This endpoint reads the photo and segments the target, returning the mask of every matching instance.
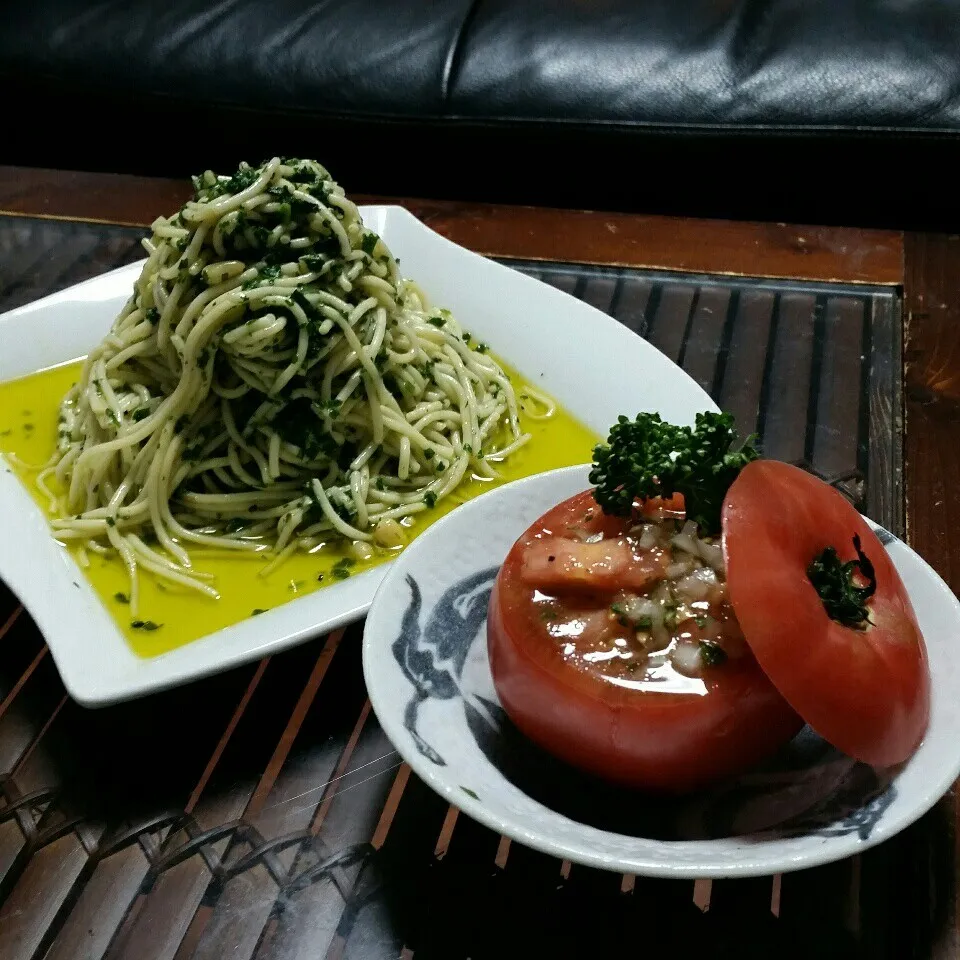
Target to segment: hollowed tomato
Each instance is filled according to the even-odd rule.
[[[705,576],[704,599],[671,624],[671,647],[634,657],[646,618],[628,621],[618,613],[624,588],[641,611],[644,593],[676,566],[675,557],[644,545],[632,522],[603,515],[588,490],[554,507],[530,527],[511,549],[499,574],[491,599],[488,623],[488,646],[493,679],[502,705],[521,732],[550,753],[600,778],[636,788],[673,792],[690,790],[747,769],[773,753],[799,730],[803,722],[766,677],[742,640],[736,621],[714,584]],[[691,670],[677,668],[665,653],[670,649],[689,652],[721,650]],[[682,503],[658,504],[657,517],[682,516]]]

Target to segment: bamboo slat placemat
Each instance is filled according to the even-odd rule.
[[[360,665],[360,625],[205,681],[118,707],[88,712],[68,699],[36,628],[0,584],[0,956],[5,960],[84,958],[184,958],[597,957],[636,955],[659,933],[679,957],[912,956],[937,930],[939,870],[936,811],[896,839],[860,857],[802,873],[754,880],[681,882],[625,877],[565,864],[504,840],[449,807],[407,771],[379,728],[366,700]],[[513,265],[606,311],[674,359],[737,418],[741,431],[758,432],[768,455],[804,464],[836,484],[888,529],[902,528],[900,302],[896,288],[795,283],[510,260]],[[139,229],[0,216],[0,312],[139,257]]]

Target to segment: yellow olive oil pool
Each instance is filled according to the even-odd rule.
[[[393,554],[384,550],[368,561],[343,564],[348,552],[344,545],[328,544],[311,553],[295,554],[266,577],[261,574],[271,558],[266,554],[244,554],[193,547],[188,551],[195,569],[212,574],[221,599],[214,600],[161,580],[140,569],[140,608],[134,620],[128,602],[129,580],[120,559],[88,552],[84,573],[135,652],[144,658],[159,655],[213,632],[330,585],[391,559]],[[55,448],[59,401],[78,378],[82,363],[78,361],[0,384],[0,451],[44,510],[50,511],[50,501],[35,483],[39,469],[50,460]],[[543,420],[522,416],[522,428],[532,435],[530,442],[496,467],[501,476],[497,481],[470,481],[433,508],[413,517],[406,533],[411,539],[463,502],[506,482],[555,468],[588,462],[598,437],[559,406],[553,417]],[[524,380],[499,360],[512,379],[519,398],[524,396]],[[80,559],[79,547],[69,547],[75,558]]]

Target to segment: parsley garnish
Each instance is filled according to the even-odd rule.
[[[720,530],[720,510],[727,491],[745,465],[759,456],[751,437],[738,449],[732,449],[735,439],[732,416],[728,414],[697,413],[695,428],[681,427],[666,423],[656,413],[641,413],[632,421],[622,415],[611,429],[608,440],[595,448],[589,481],[596,485],[595,498],[606,513],[629,517],[635,499],[661,496],[668,497],[677,491],[684,495],[688,518],[698,524],[702,533],[714,533]]]
[[[828,547],[808,565],[807,575],[818,594],[828,615],[842,625],[857,629],[864,629],[870,622],[866,601],[876,592],[877,582],[873,565],[862,550],[859,535],[854,535],[853,544],[858,558],[842,564],[834,547]],[[866,580],[866,585],[860,586],[854,580],[857,573]]]

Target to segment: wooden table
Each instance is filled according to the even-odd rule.
[[[108,712],[84,712],[67,701],[40,638],[9,596],[0,595],[0,958],[20,958],[355,957],[608,956],[641,954],[652,930],[671,940],[676,956],[960,958],[955,790],[918,824],[876,850],[838,865],[779,878],[698,883],[622,878],[561,864],[509,845],[442,804],[372,738],[353,635],[342,631],[288,654],[192,687]],[[960,512],[960,237],[865,230],[686,220],[598,213],[399,200],[433,228],[479,253],[528,261],[607,265],[697,274],[853,284],[902,295],[902,463],[889,465],[894,502],[884,508],[902,521],[909,541],[957,591],[960,586],[960,549],[953,522]],[[20,254],[42,220],[142,227],[181,204],[190,191],[182,182],[0,167],[0,218],[22,218],[24,240],[12,229],[0,251],[0,297],[4,257]],[[295,831],[279,810],[310,796],[310,814]],[[50,254],[38,248],[16,283],[29,284],[32,269],[41,278]],[[122,234],[120,256],[131,257],[135,236]],[[336,712],[347,702],[358,706],[347,723]]]

